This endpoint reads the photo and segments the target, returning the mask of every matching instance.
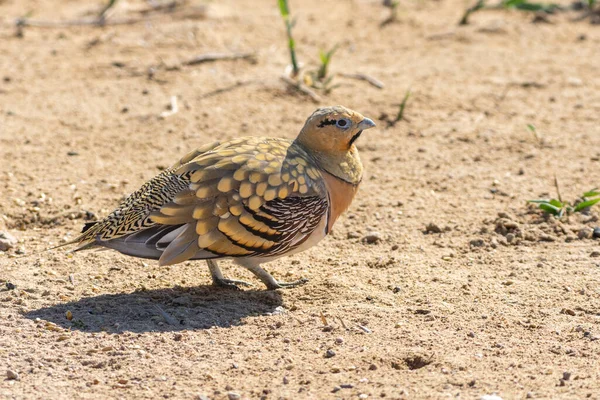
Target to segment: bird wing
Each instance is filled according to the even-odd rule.
[[[149,214],[172,200],[176,193],[189,187],[189,175],[177,175],[174,171],[191,160],[219,146],[221,142],[212,142],[189,153],[172,166],[166,169],[129,196],[110,214],[102,220],[85,224],[81,235],[65,245],[77,243],[81,246],[77,250],[81,250],[99,241],[104,242],[123,237],[151,227],[156,224],[149,219]]]
[[[161,265],[174,264],[189,259],[202,259],[220,257],[266,257],[280,255],[301,245],[328,214],[329,198],[321,173],[307,153],[295,143],[282,139],[249,137],[237,139],[226,143],[214,143],[189,153],[176,164],[148,182],[124,201],[116,210],[103,220],[85,227],[82,235],[74,241],[80,244],[79,250],[95,244],[115,249],[123,253],[139,257],[159,259]]]
[[[279,255],[295,248],[307,239],[322,219],[326,218],[329,206],[327,191],[319,169],[314,165],[310,156],[298,145],[287,140],[270,138],[242,138],[221,145],[196,157],[175,171],[176,175],[189,176],[189,185],[174,196],[173,200],[150,214],[150,219],[155,223],[163,225],[182,225],[178,234],[174,239],[172,231],[170,241],[160,240],[156,244],[166,246],[160,257],[160,265],[174,264],[191,258],[272,256]]]

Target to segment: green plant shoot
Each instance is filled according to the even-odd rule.
[[[279,9],[282,17],[286,26],[287,35],[288,39],[288,45],[290,53],[292,68],[293,76],[295,77],[299,74],[299,69],[296,56],[295,47],[295,42],[292,35],[292,30],[293,24],[290,17],[288,2],[287,0],[278,0]]]

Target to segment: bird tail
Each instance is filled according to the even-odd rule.
[[[68,253],[72,253],[88,249],[94,247],[97,235],[97,231],[99,231],[101,227],[100,221],[94,221],[85,223],[80,235],[73,239],[59,245],[48,248],[42,251],[43,252],[56,249],[75,244],[79,244],[79,246]]]

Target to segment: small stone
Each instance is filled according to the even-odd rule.
[[[442,229],[436,224],[432,222],[431,222],[426,226],[425,231],[427,233],[442,233]]]
[[[6,282],[6,286],[7,290],[12,290],[16,289],[16,285],[10,282]]]
[[[571,380],[570,379],[572,374],[570,373],[572,372],[569,372],[565,371],[564,373],[563,371],[563,375],[562,379],[565,381]]]
[[[353,384],[349,384],[350,383],[346,384],[342,384],[339,386],[343,389],[351,389],[355,386]]]
[[[14,247],[18,242],[16,238],[12,235],[9,233],[4,231],[0,231],[0,251],[6,251]]]
[[[595,227],[597,228],[594,228],[593,232],[592,237],[596,239],[600,238],[600,227]]]
[[[359,233],[354,231],[351,231],[347,233],[347,238],[350,239],[356,239],[360,237],[360,235]]]
[[[569,77],[567,80],[567,81],[569,85],[578,87],[583,85],[583,81],[579,78],[575,77]]]
[[[501,397],[495,394],[490,394],[492,395],[484,395],[480,397],[480,400],[504,400]]]
[[[512,233],[507,233],[505,237],[506,237],[507,242],[510,243],[514,241],[515,237],[516,236]]]
[[[392,288],[392,292],[395,294],[396,294],[402,291],[401,287],[397,286],[396,286]]]
[[[181,341],[183,339],[183,335],[179,333],[176,333],[173,337],[174,340],[177,341]]]
[[[237,400],[241,399],[241,395],[235,392],[228,392],[228,394],[227,395],[229,400]]]
[[[11,370],[7,370],[6,375],[8,380],[18,380],[19,378],[19,374]]]
[[[565,314],[571,316],[575,316],[576,314],[574,310],[570,309],[563,308],[561,311],[561,314]]]
[[[486,244],[485,243],[483,239],[474,239],[470,241],[470,245],[473,247],[482,247]]]
[[[335,343],[338,344],[343,344],[344,342],[344,338],[342,337],[338,337],[335,339]]]
[[[369,244],[375,244],[379,243],[382,239],[381,233],[377,232],[369,232],[360,240],[363,242]]]
[[[372,364],[369,366],[369,370],[374,371],[378,369],[378,367],[374,364]]]
[[[600,251],[592,251],[594,252],[590,253],[590,257],[600,257]]]
[[[534,397],[534,396],[533,392],[527,392],[526,397],[526,398],[530,399]]]
[[[578,231],[577,235],[580,240],[587,239],[591,238],[593,234],[593,231],[590,229],[586,227],[587,228],[583,228]]]
[[[336,352],[334,350],[330,349],[328,349],[325,354],[324,357],[327,358],[331,358],[335,356],[336,354]]]
[[[333,390],[332,388],[332,393],[335,393],[341,390],[341,387],[339,386],[334,386]]]
[[[367,399],[368,397],[368,395],[366,394],[359,394],[359,399]]]
[[[289,380],[287,376],[284,376],[282,381],[284,385],[285,383],[286,385],[289,384]]]

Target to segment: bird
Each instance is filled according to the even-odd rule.
[[[299,253],[313,246],[330,233],[335,222],[351,203],[362,180],[363,168],[355,142],[365,130],[375,127],[375,122],[357,112],[342,106],[321,107],[311,114],[295,139],[249,136],[221,142],[217,141],[195,149],[151,179],[130,195],[112,212],[103,219],[86,223],[78,237],[62,245],[77,244],[73,252],[90,249],[111,249],[133,257],[157,260],[160,267],[192,260],[206,260],[214,285],[239,289],[239,285],[252,286],[249,282],[224,278],[217,261],[223,259],[230,259],[249,270],[270,290],[300,286],[308,281],[304,278],[290,282],[278,281],[260,265],[280,257]]]

